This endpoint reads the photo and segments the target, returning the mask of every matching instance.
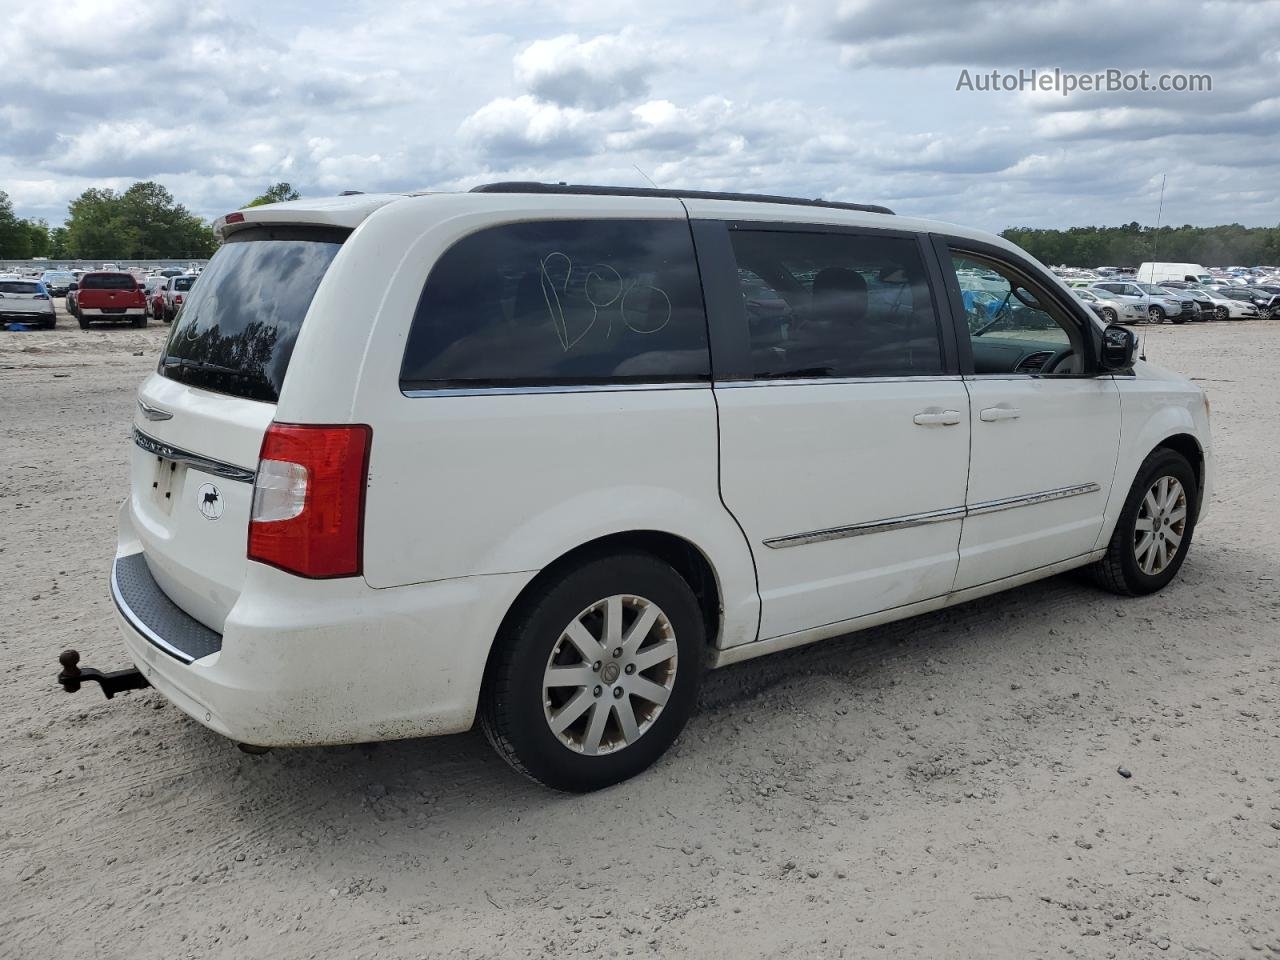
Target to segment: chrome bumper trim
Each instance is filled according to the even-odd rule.
[[[190,466],[197,470],[230,480],[248,483],[254,483],[256,471],[205,457],[170,445],[146,434],[135,426],[134,431],[134,441],[137,446],[150,454]]]

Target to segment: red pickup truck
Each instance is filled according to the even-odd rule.
[[[91,272],[83,275],[68,295],[68,309],[78,320],[81,328],[88,328],[93,321],[131,321],[134,327],[143,327],[147,326],[146,303],[144,288],[131,274],[122,272]]]

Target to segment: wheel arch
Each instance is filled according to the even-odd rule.
[[[491,666],[511,623],[531,597],[535,596],[567,571],[592,559],[624,552],[644,552],[667,563],[689,584],[702,612],[708,657],[714,649],[725,618],[723,588],[716,570],[706,553],[690,540],[667,531],[638,529],[604,535],[583,543],[565,552],[545,566],[520,591],[509,606],[499,625],[490,647],[484,673],[487,682]]]
[[[1197,514],[1202,510],[1205,488],[1205,456],[1204,451],[1198,439],[1189,433],[1178,433],[1169,436],[1160,441],[1151,452],[1161,449],[1169,449],[1182,455],[1190,464],[1196,477],[1197,489]]]

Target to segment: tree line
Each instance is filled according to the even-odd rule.
[[[145,180],[118,192],[108,188],[90,188],[70,202],[65,224],[51,228],[44,219],[18,218],[7,193],[0,189],[0,258],[17,260],[44,257],[51,259],[128,260],[180,258],[207,258],[218,245],[210,224],[181,205],[163,185]],[[286,182],[272,184],[265,192],[244,205],[249,206],[299,198],[299,194]]]
[[[1150,228],[1132,222],[1118,227],[1077,227],[1066,229],[1008,228],[1000,236],[1022,247],[1045,264],[1091,267],[1103,265],[1133,266],[1150,261],[1198,263],[1203,266],[1248,266],[1280,264],[1280,227],[1247,228],[1239,224],[1204,227],[1191,226]]]
[[[159,183],[144,180],[120,192],[105,188],[90,188],[70,203],[65,224],[52,228],[42,219],[21,219],[15,213],[7,193],[0,189],[0,257],[11,259],[120,259],[204,258],[210,256],[218,243],[209,224],[190,212]],[[1008,228],[1000,234],[1047,264],[1080,266],[1133,265],[1152,260],[1198,263],[1205,266],[1280,264],[1280,227],[1247,228],[1237,224],[1203,227],[1190,226],[1151,228],[1133,222],[1117,227],[1075,227],[1067,229]],[[278,182],[247,203],[246,207],[299,198],[299,194],[288,182]]]

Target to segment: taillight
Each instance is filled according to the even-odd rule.
[[[366,425],[322,426],[272,423],[264,437],[254,486],[248,543],[248,558],[309,578],[329,578],[361,575],[362,567],[363,516],[372,428]]]
[[[177,294],[174,299],[176,304],[181,304],[183,301],[183,297],[181,294]]]

